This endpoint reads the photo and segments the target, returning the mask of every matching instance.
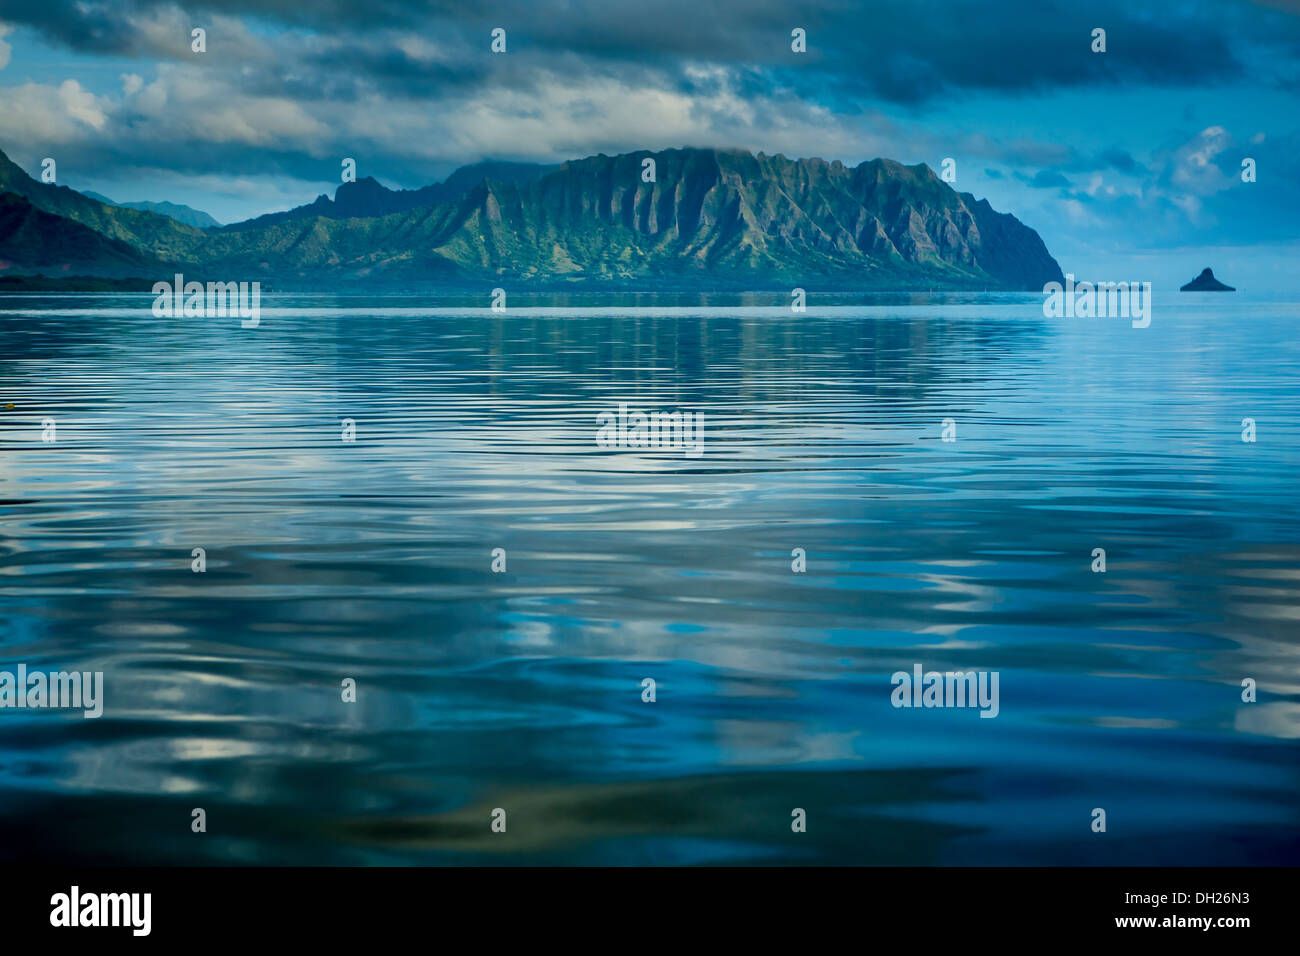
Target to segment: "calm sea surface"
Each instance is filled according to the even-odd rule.
[[[1157,293],[1149,329],[1118,319],[1044,319],[1039,295],[811,298],[807,314],[791,315],[788,296],[511,298],[503,315],[475,299],[265,297],[258,329],[227,318],[154,319],[149,295],[0,297],[0,669],[103,671],[104,715],[0,708],[0,858],[127,863],[580,863],[1158,864],[1300,863],[1300,306],[1275,299]],[[704,453],[596,446],[597,415],[623,402],[632,410],[703,412]],[[998,671],[999,716],[961,708],[893,708],[891,673],[923,669]],[[791,832],[792,809],[807,811],[807,833]],[[191,833],[191,811],[206,810],[207,833]],[[491,832],[493,809],[507,811],[507,833]],[[1093,808],[1107,811],[1106,833],[1091,832]],[[1257,682],[1257,701],[1243,703],[1243,678]],[[356,680],[356,703],[341,700],[344,679]]]

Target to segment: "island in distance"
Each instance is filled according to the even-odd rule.
[[[1061,269],[1033,228],[941,180],[929,167],[877,159],[854,165],[726,149],[673,149],[577,159],[555,166],[491,163],[462,168],[445,182],[415,190],[391,190],[369,177],[343,183],[333,197],[240,223],[201,228],[148,209],[122,208],[62,186],[39,183],[0,153],[0,258],[9,262],[8,274],[48,272],[106,277],[169,277],[176,271],[200,280],[259,279],[281,289],[436,285],[478,288],[485,282],[538,286],[670,289],[787,288],[815,284],[818,289],[911,290],[1040,290],[1047,281],[1064,281]]]
[[[1234,287],[1229,286],[1217,280],[1213,274],[1212,269],[1207,267],[1192,281],[1180,287],[1180,291],[1236,291]]]

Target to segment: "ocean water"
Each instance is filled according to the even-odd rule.
[[[1045,319],[1039,295],[812,296],[807,313],[791,314],[788,297],[511,296],[506,313],[488,311],[485,298],[266,296],[257,329],[228,318],[155,319],[148,295],[0,297],[0,669],[102,671],[104,713],[0,708],[0,859],[146,864],[1271,864],[1300,862],[1300,305],[1277,298],[1157,293],[1150,328],[1119,319]],[[916,667],[999,674],[998,716],[967,707],[894,708],[890,675]],[[703,413],[702,451],[598,446],[598,414],[628,408]],[[206,833],[192,832],[193,809],[205,810]]]

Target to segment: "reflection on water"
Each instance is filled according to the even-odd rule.
[[[302,297],[266,300],[258,330],[225,319],[153,319],[147,297],[4,297],[0,310],[0,666],[104,671],[105,716],[0,709],[0,857],[112,862],[433,863],[1274,863],[1300,860],[1300,651],[1300,520],[1293,502],[1300,448],[1300,309],[1293,305],[1207,296],[1158,297],[1150,329],[1110,320],[1043,320],[1039,296],[830,298],[792,316],[784,298],[533,300],[496,315],[476,301]],[[893,709],[889,675],[915,665],[1000,672],[1000,716],[984,721],[971,709]],[[639,409],[705,413],[705,452],[596,448],[596,415],[624,401]],[[190,833],[191,808],[207,809],[208,834]],[[1092,808],[1107,809],[1108,833],[1090,832]],[[507,834],[488,829],[495,807],[508,810]],[[1244,677],[1258,681],[1258,702],[1240,702]],[[794,807],[807,809],[807,833],[790,832]],[[345,677],[358,681],[357,703],[340,701]],[[42,419],[56,419],[57,443],[41,442]],[[191,572],[192,549],[206,549],[207,572]],[[807,573],[791,573],[792,549],[806,551]],[[493,548],[506,549],[506,573],[491,573]],[[1258,442],[1240,440],[1245,417],[1256,419]],[[1107,550],[1107,573],[1089,570],[1097,547]],[[942,419],[956,421],[957,441],[940,441]],[[644,677],[657,681],[657,701],[641,701]],[[341,442],[342,420],[355,421],[356,441]]]

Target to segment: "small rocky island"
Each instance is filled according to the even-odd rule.
[[[1211,269],[1207,267],[1194,279],[1181,287],[1179,291],[1236,291],[1234,287],[1226,285],[1215,278]]]

